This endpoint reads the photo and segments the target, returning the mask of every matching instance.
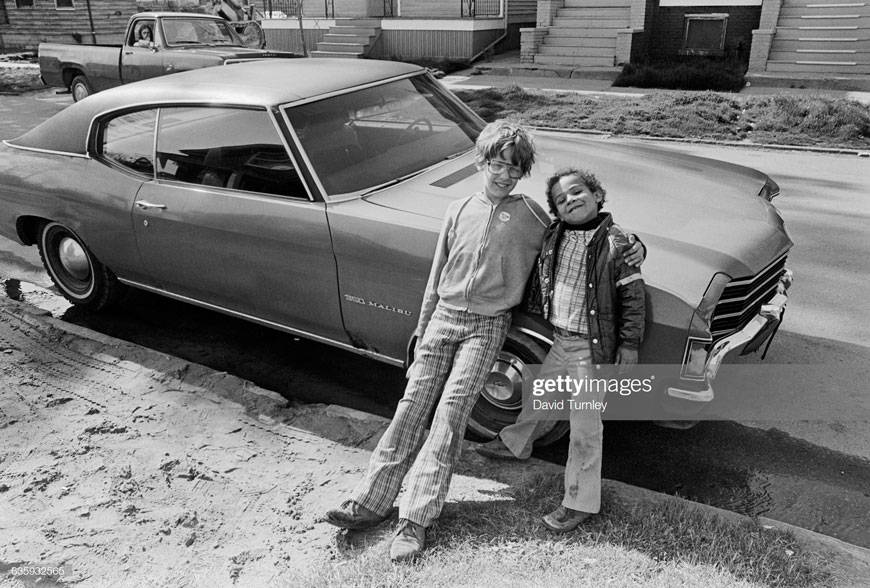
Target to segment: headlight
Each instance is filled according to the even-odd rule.
[[[769,202],[774,198],[780,193],[780,188],[777,183],[768,177],[764,185],[760,190],[758,195],[764,199]]]

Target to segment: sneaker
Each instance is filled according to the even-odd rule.
[[[377,526],[388,518],[390,515],[379,515],[351,500],[347,500],[339,508],[328,510],[323,520],[331,524],[345,529],[356,530],[365,529]]]
[[[486,443],[478,445],[475,449],[478,454],[491,459],[508,460],[519,460],[519,458],[510,451],[499,437],[496,438]]]
[[[425,527],[406,519],[402,519],[391,545],[390,552],[390,559],[394,562],[412,561],[425,549],[426,543],[425,533],[426,533]]]
[[[555,532],[562,533],[575,530],[578,526],[592,516],[592,514],[568,508],[560,505],[556,510],[543,517],[542,521],[545,527]]]

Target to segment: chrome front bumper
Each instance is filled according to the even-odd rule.
[[[705,370],[704,388],[700,390],[686,389],[675,387],[667,387],[667,396],[698,402],[711,402],[714,397],[712,383],[725,357],[733,352],[748,348],[755,349],[772,337],[780,323],[788,300],[787,291],[792,282],[792,271],[786,269],[781,277],[777,286],[777,292],[768,303],[764,304],[748,324],[738,331],[716,342],[708,353]]]

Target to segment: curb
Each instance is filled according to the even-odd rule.
[[[169,372],[183,382],[194,377],[204,378],[204,388],[244,407],[246,413],[257,418],[272,419],[282,415],[290,405],[289,401],[278,393],[262,388],[247,380],[163,353],[150,349],[54,318],[49,312],[32,306],[25,302],[16,301],[4,297],[0,303],[0,313],[11,306],[20,311],[15,316],[35,329],[48,327],[74,336],[96,342],[114,351],[137,348],[146,350],[152,357],[157,358],[160,371]]]

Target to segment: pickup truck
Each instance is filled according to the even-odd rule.
[[[191,13],[165,12],[146,12],[133,15],[128,25],[123,45],[80,45],[45,43],[39,45],[39,65],[43,83],[50,86],[59,86],[69,89],[75,101],[79,101],[93,93],[123,84],[182,71],[253,60],[296,57],[294,53],[273,51],[248,47],[231,24],[217,16]],[[258,42],[259,38],[254,34],[253,39]]]

